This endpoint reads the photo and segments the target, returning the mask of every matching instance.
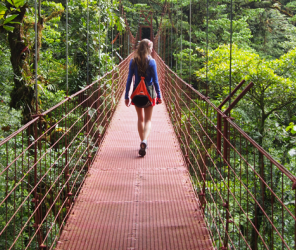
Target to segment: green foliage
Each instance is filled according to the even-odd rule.
[[[286,129],[286,131],[290,131],[292,133],[290,134],[294,134],[292,135],[296,134],[296,126],[292,121]]]
[[[224,44],[228,44],[230,40],[230,20],[227,18],[222,18],[215,20],[209,20],[209,42],[210,48],[214,49],[218,47],[219,45]],[[248,17],[242,17],[241,19],[233,21],[232,36],[232,41],[240,47],[246,48],[248,49],[250,45],[250,38],[253,37],[249,28],[249,24],[247,22]],[[195,31],[195,35],[198,39],[202,39],[203,45],[205,47],[206,39],[206,31]]]
[[[249,16],[248,22],[253,36],[250,40],[251,40],[250,46],[256,50],[261,56],[272,59],[277,58],[295,47],[296,27],[292,24],[291,24],[287,17],[280,13],[276,10],[270,9],[258,9],[254,10],[248,10],[244,13]]]
[[[21,7],[22,6],[26,3],[26,0],[7,0],[7,2],[8,2],[13,6],[17,8]]]
[[[194,69],[199,68],[202,66],[205,61],[205,51],[199,47],[195,47],[195,49],[185,49],[176,54],[174,54],[175,58],[179,61],[182,61],[182,69],[180,66],[177,71],[178,75],[182,76],[182,77],[186,82],[190,82],[190,75],[192,76],[191,83],[194,84],[194,76],[193,78],[194,73]]]
[[[260,58],[258,54],[238,48],[236,45],[233,45],[232,60],[232,82],[237,83],[244,79],[249,82],[251,81],[256,85],[251,91],[250,97],[253,101],[253,104],[258,106],[261,110],[262,106],[261,100],[263,100],[266,107],[267,108],[262,110],[266,114],[273,110],[278,110],[277,107],[281,107],[288,102],[294,100],[296,87],[295,82],[291,79],[277,75],[271,66],[275,66],[275,62],[270,62]],[[209,69],[208,76],[214,90],[213,96],[215,96],[223,94],[224,98],[229,92],[228,84],[229,82],[229,46],[223,45],[209,54],[209,63],[208,65]],[[196,72],[196,76],[205,80],[206,67],[201,70]],[[284,57],[276,61],[278,65],[287,62],[286,57]],[[295,74],[295,64],[291,63],[290,71],[291,69],[291,74]],[[278,95],[278,93],[282,93],[284,95]]]
[[[243,129],[289,170],[295,173],[295,150],[296,83],[296,34],[295,21],[296,1],[274,3],[273,8],[249,7],[250,1],[235,1],[233,12],[233,33],[232,88],[244,78],[247,82],[253,81],[255,85],[249,93],[240,101],[231,114]],[[44,111],[64,99],[65,96],[76,92],[114,67],[118,62],[113,54],[120,48],[110,45],[117,32],[122,33],[125,29],[125,23],[118,10],[118,1],[79,1],[69,0],[69,53],[66,59],[66,21],[64,1],[41,1],[41,16],[44,21],[42,28],[38,68],[38,103],[40,111]],[[168,2],[164,0],[150,2],[122,0],[132,34],[137,34],[139,23],[144,23],[144,19],[140,17],[140,10],[155,10],[153,21],[155,35],[159,25],[164,3],[168,3],[169,15],[164,16],[162,34],[167,35],[165,44],[167,64],[171,63],[179,75],[205,94],[205,81],[209,80],[209,94],[213,103],[219,105],[229,92],[229,54],[230,28],[229,1],[223,2],[215,0],[209,2],[209,28],[208,32],[209,46],[209,72],[205,68],[207,31],[206,22],[206,0],[181,1],[175,0]],[[31,74],[23,75],[29,88],[34,89],[34,57],[35,35],[33,26],[35,9],[33,1],[17,0],[1,1],[0,2],[0,56],[1,60],[0,71],[0,141],[21,126],[22,113],[9,107],[10,93],[14,87],[13,76],[8,45],[8,34],[12,34],[16,26],[21,8],[27,3],[25,19],[21,25],[24,35],[23,39],[30,52],[27,63]],[[66,135],[65,126],[56,127],[46,138],[48,145],[57,138]],[[81,150],[85,148],[83,133],[80,133],[74,146]],[[17,204],[28,194],[25,188],[16,192]],[[282,6],[288,9],[295,16],[288,16],[278,9]],[[3,177],[0,181],[0,194],[5,193]],[[246,217],[237,214],[233,220],[246,221]],[[68,120],[74,123],[79,117],[73,113]],[[7,184],[11,188],[15,185],[12,174]],[[230,185],[232,192],[239,183],[231,180]],[[89,108],[87,113],[93,117],[97,110]],[[186,125],[186,114],[181,117],[182,127]],[[46,116],[44,121],[51,122],[56,118]],[[189,13],[190,7],[193,13],[191,28]],[[27,154],[24,159],[32,163],[32,158]],[[0,222],[5,221],[0,208]],[[89,21],[88,23],[87,3],[89,3]],[[99,126],[96,129],[103,133],[103,128]],[[21,169],[17,169],[20,178],[22,174]],[[18,108],[22,109],[26,104],[20,104]],[[76,151],[73,146],[68,153]],[[6,165],[3,158],[0,166]],[[89,71],[89,82],[87,82],[87,71]],[[242,165],[243,171],[247,171],[247,167]],[[21,249],[22,245],[16,245],[16,249]],[[208,186],[215,189],[209,181]],[[62,165],[57,165],[57,169],[61,169]],[[13,145],[8,149],[12,152]],[[2,158],[5,152],[0,152]],[[53,220],[52,214],[49,221]],[[255,1],[259,4],[263,1]],[[17,147],[18,152],[22,148]],[[10,200],[8,206],[12,204]]]
[[[270,64],[271,68],[274,69],[277,74],[286,77],[284,78],[288,78],[295,82],[296,80],[296,72],[295,68],[296,62],[296,48],[294,48],[287,53],[283,55],[278,59],[271,61]]]
[[[27,0],[17,0],[11,1],[13,0],[8,0],[6,1],[10,4],[9,8],[0,2],[0,28],[2,25],[4,29],[9,32],[13,32],[14,28],[13,24],[18,24],[20,23],[13,20],[17,17],[18,17],[19,14],[10,14],[12,13],[16,13],[20,12],[20,7],[22,7],[25,5],[26,1]]]

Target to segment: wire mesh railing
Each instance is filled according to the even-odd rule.
[[[191,175],[195,191],[215,248],[226,249],[295,249],[296,220],[295,199],[296,178],[280,164],[273,159],[268,153],[253,140],[238,126],[233,122],[232,118],[227,116],[210,102],[208,98],[197,91],[190,85],[185,82],[172,71],[157,54],[155,54],[162,86],[162,91],[167,108],[182,149],[184,157]],[[219,122],[221,116],[223,121]]]
[[[43,113],[36,115],[30,122],[8,137],[0,142],[0,153],[1,157],[0,174],[0,245],[1,249],[54,249],[58,238],[65,223],[94,158],[107,129],[117,104],[124,90],[127,76],[129,61],[131,55],[116,67],[98,80],[71,96],[65,97],[65,100]]]

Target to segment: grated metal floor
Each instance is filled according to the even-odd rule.
[[[152,129],[148,143],[149,147],[144,158],[139,157],[138,153],[140,141],[137,130],[137,119],[134,107],[125,107],[122,99],[115,113],[106,136],[94,164],[77,200],[61,236],[56,249],[70,250],[77,249],[101,249],[105,250],[122,249],[163,249],[213,249],[211,241],[196,200],[181,152],[164,104],[158,105],[154,108],[152,120]]]

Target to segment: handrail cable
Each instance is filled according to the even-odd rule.
[[[288,232],[296,220],[294,208],[291,204],[291,197],[295,197],[296,177],[274,159],[236,124],[232,120],[228,112],[227,116],[208,99],[208,92],[205,96],[191,86],[191,32],[192,4],[190,0],[190,83],[186,83],[164,63],[165,53],[162,60],[156,53],[155,58],[157,62],[165,103],[189,170],[193,176],[192,180],[195,191],[198,197],[199,207],[203,213],[209,230],[212,230],[211,239],[214,245],[222,249],[253,249],[257,247],[264,249],[275,248],[280,244],[290,250],[295,243]],[[23,242],[24,233],[31,230],[25,248],[31,248],[35,239],[40,248],[54,248],[66,220],[97,152],[105,136],[116,105],[121,98],[127,77],[128,67],[132,54],[110,72],[106,73],[98,80],[89,85],[90,77],[90,11],[89,0],[87,2],[87,86],[36,117],[20,129],[0,142],[0,148],[8,162],[0,171],[0,175],[6,185],[5,198],[1,197],[0,204],[6,204],[6,223],[1,230],[13,238],[10,248],[17,247],[16,243]],[[35,0],[35,80],[36,114],[38,114],[38,45],[37,0]],[[233,0],[230,2],[230,53],[229,90],[231,94],[232,78]],[[208,89],[209,65],[209,0],[207,0],[206,37],[206,83]],[[68,38],[69,6],[66,0],[66,84],[68,90]],[[224,117],[223,130],[216,126],[217,114]],[[171,24],[171,45],[167,42],[167,48],[171,47],[171,62],[166,61],[172,65],[173,34]],[[181,50],[180,71],[182,75],[182,23],[183,19],[181,14]],[[158,47],[162,25],[162,21],[154,41]],[[217,133],[219,134],[223,145],[219,148],[217,141]],[[136,44],[128,26],[128,37]],[[7,207],[9,200],[14,201],[14,206]],[[113,40],[113,17],[112,15],[111,31]],[[21,173],[12,177],[15,172],[22,168]],[[26,139],[26,133],[33,135],[31,139]],[[108,24],[106,30],[106,41],[108,41]],[[9,179],[14,181],[14,185],[8,185]],[[24,186],[28,186],[27,194],[24,194]],[[291,185],[292,190],[287,189],[285,185]],[[28,216],[23,218],[23,209]],[[276,220],[277,215],[281,215],[281,220]],[[271,229],[271,233],[265,231],[267,227]],[[28,163],[22,160],[28,156]],[[17,230],[9,229],[17,225]],[[44,121],[46,129],[41,128]],[[139,38],[139,28],[136,37]],[[106,51],[109,48],[106,42]],[[19,142],[24,143],[20,147]]]

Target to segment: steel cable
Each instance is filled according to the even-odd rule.
[[[38,72],[37,74],[38,66],[38,32],[37,15],[37,0],[35,0],[35,90],[36,108],[36,114],[38,114],[38,82]]]
[[[208,35],[209,31],[208,31],[209,15],[209,0],[207,0],[207,4],[206,8],[207,10],[206,27],[206,96],[208,96],[209,81],[208,80],[208,63],[209,59],[208,58],[209,44]]]
[[[181,47],[180,52],[180,74],[181,78],[183,76],[182,71],[182,67],[183,51],[182,45],[183,33],[183,14],[182,1],[181,4],[181,29],[180,44],[181,42],[180,47]]]
[[[247,233],[241,231],[241,223],[236,220],[237,210],[245,217],[245,222],[258,236],[262,248],[268,249],[269,241],[253,222],[252,214],[245,207],[246,200],[245,195],[249,199],[247,204],[260,210],[265,221],[274,232],[272,239],[278,240],[289,249],[289,236],[280,232],[277,228],[279,222],[272,220],[268,209],[264,209],[260,202],[261,197],[256,197],[256,191],[249,187],[259,181],[270,194],[274,208],[274,213],[281,213],[282,217],[287,223],[281,227],[287,231],[290,222],[295,221],[294,210],[290,208],[289,203],[294,191],[284,189],[283,184],[284,177],[288,184],[294,185],[295,177],[283,166],[275,161],[271,156],[246,134],[229,117],[224,117],[228,127],[228,137],[216,127],[216,118],[218,113],[222,116],[222,112],[217,108],[202,94],[194,89],[175,74],[156,54],[160,78],[165,79],[161,82],[166,104],[176,132],[187,160],[188,168],[192,170],[192,180],[202,180],[207,188],[203,190],[200,181],[194,187],[200,203],[200,209],[204,209],[204,216],[209,229],[216,230],[217,237],[212,233],[213,244],[217,244],[217,248],[221,247],[238,249],[236,242],[239,237],[247,250],[251,248]],[[117,104],[123,92],[128,70],[129,57],[115,69],[104,76],[40,115],[54,118],[44,132],[37,131],[27,148],[22,147],[22,152],[17,156],[17,151],[10,153],[6,149],[13,144],[17,145],[17,136],[24,137],[24,131],[36,128],[40,122],[39,117],[32,120],[30,124],[25,126],[0,143],[0,147],[7,155],[7,159],[13,159],[0,172],[0,177],[10,172],[15,172],[18,161],[31,150],[35,151],[34,163],[29,161],[27,170],[22,172],[21,178],[16,181],[12,187],[7,186],[6,197],[0,201],[0,206],[10,199],[14,200],[18,198],[16,194],[20,185],[27,184],[29,177],[34,175],[35,168],[46,162],[46,157],[50,157],[50,163],[40,175],[17,208],[12,206],[12,213],[1,231],[6,232],[13,221],[26,204],[34,196],[34,205],[31,212],[13,240],[12,247],[16,244],[19,239],[33,222],[37,223],[32,235],[27,240],[27,249],[33,246],[29,244],[36,238],[41,249],[51,236],[54,225],[58,223],[61,231],[73,204],[73,198],[78,194],[89,167],[95,156],[93,151],[105,135],[113,113],[113,99]],[[36,26],[37,22],[37,4],[35,0],[35,93],[38,99],[37,76],[38,30]],[[270,165],[271,170],[264,177],[258,170],[257,155],[262,155],[263,161]],[[216,144],[216,136],[218,132],[229,146],[229,152],[225,158],[222,152]],[[43,196],[37,196],[35,191],[39,190],[52,171],[57,171],[55,177],[45,189]],[[268,180],[272,179],[272,174],[277,171],[281,172],[282,186],[273,187]],[[231,91],[232,23],[232,12],[231,14],[230,58],[229,87]],[[209,14],[207,1],[207,38],[206,79],[208,82],[208,24]],[[52,142],[47,142],[46,137],[61,129],[61,134]],[[46,205],[47,196],[57,188],[52,204]],[[89,33],[90,23],[88,6],[87,53],[89,58]],[[243,179],[241,170],[237,170],[238,165],[243,165],[244,174],[250,174],[250,179]],[[231,178],[240,185],[240,194],[230,184]],[[63,161],[67,150],[72,150],[72,154],[67,161]],[[50,249],[54,247],[59,230],[53,233],[54,238]],[[222,205],[230,215],[226,221],[223,214]],[[108,83],[111,81],[116,82],[115,93]],[[65,179],[66,169],[71,166],[69,176]],[[247,158],[249,153],[254,155],[254,162]],[[234,203],[232,208],[227,207],[226,201]],[[233,223],[232,230],[228,230],[227,223]],[[66,56],[68,60],[68,38],[67,37]],[[64,143],[64,139],[70,137],[69,141]],[[205,170],[207,174],[207,178],[203,174]],[[185,118],[190,114],[190,119]],[[70,185],[69,191],[66,185]],[[226,237],[227,241],[222,244]],[[66,26],[66,37],[68,31]],[[89,78],[89,67],[87,75]],[[68,19],[68,9],[66,15]]]
[[[69,42],[68,31],[68,18],[69,20],[68,13],[69,15],[68,10],[69,12],[68,0],[66,0],[66,93],[67,97],[69,93],[68,90],[69,90],[68,83],[68,63],[69,65],[68,60],[68,46]]]
[[[189,49],[190,52],[189,57],[189,65],[190,67],[189,72],[190,70],[189,75],[189,84],[191,84],[191,53],[192,55],[191,49],[192,33],[192,0],[190,0],[190,14],[189,12],[190,18],[190,34]]]
[[[230,66],[229,73],[229,108],[231,104],[231,95],[232,79],[232,44],[233,28],[233,14],[232,16],[233,9],[232,11],[233,5],[233,0],[231,0],[230,3],[230,57],[229,68]],[[232,111],[229,111],[229,115],[230,117],[230,112]]]
[[[87,0],[87,85],[89,85],[89,27],[90,29],[89,25],[90,27],[89,12],[89,0]]]

